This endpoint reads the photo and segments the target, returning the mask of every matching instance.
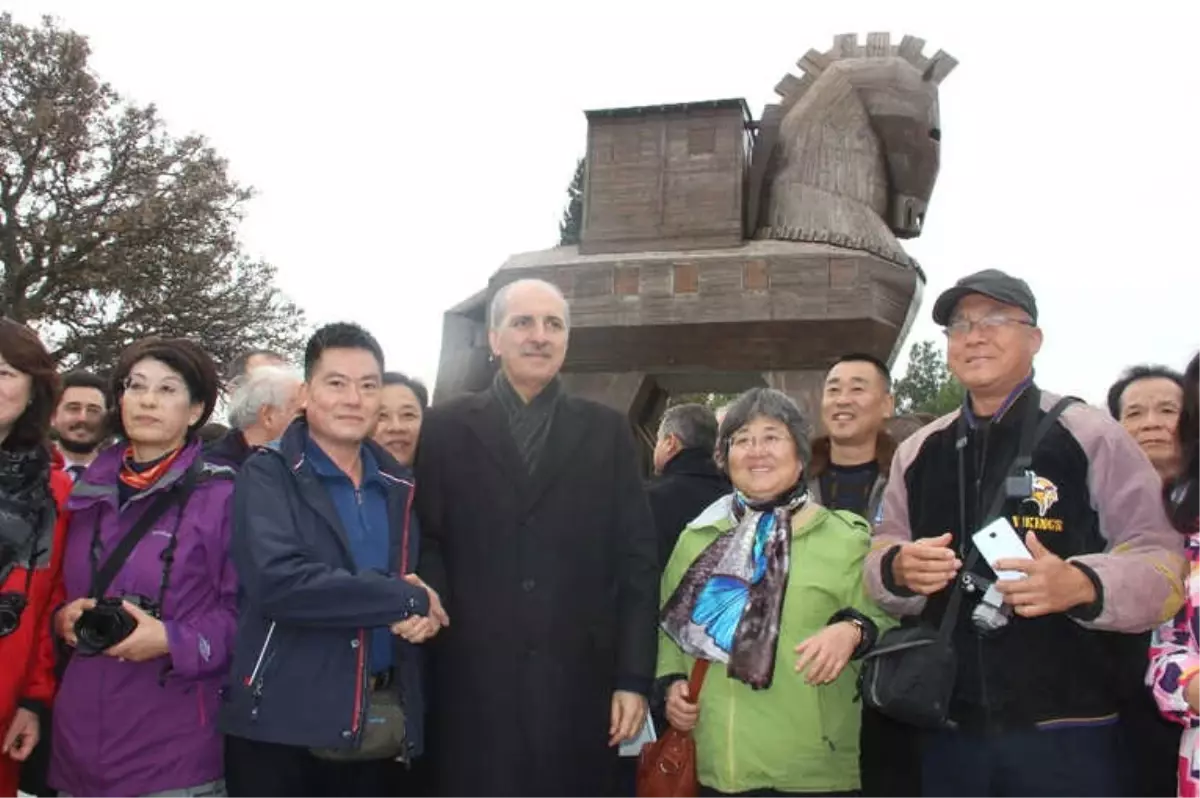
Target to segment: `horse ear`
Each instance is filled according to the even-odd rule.
[[[924,81],[939,85],[953,70],[958,64],[957,60],[942,50],[938,50],[936,54],[930,59],[922,75]]]

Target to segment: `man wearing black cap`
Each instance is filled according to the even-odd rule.
[[[961,608],[951,635],[958,667],[949,708],[951,728],[922,735],[922,779],[925,795],[1120,795],[1123,751],[1117,732],[1119,700],[1110,676],[1114,634],[1148,631],[1175,611],[1182,599],[1182,540],[1173,533],[1162,508],[1159,479],[1125,431],[1102,411],[1041,391],[1033,382],[1033,360],[1042,343],[1035,298],[1026,282],[990,269],[964,278],[937,299],[932,317],[947,333],[949,367],[969,393],[963,407],[918,431],[897,450],[864,576],[868,591],[886,610],[938,626],[954,590],[961,590]],[[1022,578],[999,580],[982,552],[974,557],[972,534],[997,518],[1009,521],[1029,553],[995,562],[996,570],[1020,572]],[[1016,462],[1025,441],[1031,460]]]

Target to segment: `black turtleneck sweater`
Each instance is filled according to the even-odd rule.
[[[819,477],[822,504],[829,509],[850,511],[865,517],[873,488],[879,475],[879,466],[876,460],[857,465],[843,466],[830,463]]]

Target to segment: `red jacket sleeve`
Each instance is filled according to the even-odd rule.
[[[57,506],[58,514],[53,535],[50,567],[44,577],[49,579],[50,587],[44,594],[47,598],[37,610],[33,644],[34,652],[24,693],[20,697],[21,702],[37,702],[47,706],[51,703],[57,687],[55,675],[57,652],[52,626],[54,612],[65,602],[65,588],[62,576],[63,559],[69,515],[64,507],[71,488],[70,478],[57,469],[51,472],[51,490]]]

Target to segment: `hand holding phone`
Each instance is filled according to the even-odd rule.
[[[998,580],[1013,580],[1022,579],[1027,575],[1019,571],[996,571],[996,563],[1002,560],[1023,559],[1035,559],[1007,518],[998,518],[974,534],[972,540],[982,556],[993,570]]]

